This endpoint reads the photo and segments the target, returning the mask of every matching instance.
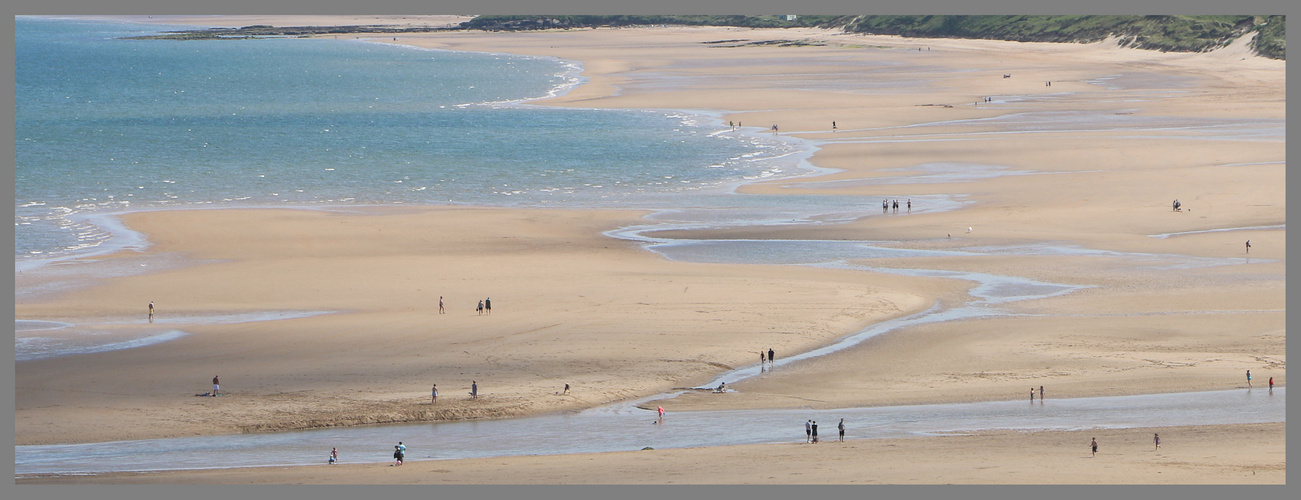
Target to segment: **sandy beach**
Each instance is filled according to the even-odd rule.
[[[162,271],[96,281],[68,293],[16,300],[17,319],[120,323],[123,330],[156,331],[184,324],[189,336],[145,347],[16,363],[15,442],[20,445],[90,442],[452,419],[501,418],[594,407],[706,383],[722,371],[754,363],[755,351],[771,347],[782,356],[811,350],[880,321],[970,300],[972,282],[884,272],[919,268],[1014,276],[1082,287],[1066,295],[1005,304],[1006,315],[928,324],[882,335],[854,347],[732,384],[730,394],[693,393],[648,403],[673,409],[827,408],[1021,399],[1027,389],[1042,386],[1054,398],[1247,388],[1243,372],[1285,386],[1285,143],[1239,135],[1196,137],[1183,130],[1206,118],[1242,122],[1285,119],[1285,62],[1251,56],[1243,43],[1206,54],[1159,53],[1098,44],[1053,44],[850,35],[811,29],[770,30],[665,27],[509,33],[456,32],[399,36],[397,42],[426,48],[551,56],[582,62],[587,83],[541,104],[572,107],[692,110],[816,142],[811,164],[839,171],[828,175],[745,185],[741,193],[870,196],[914,200],[918,209],[838,224],[786,225],[658,233],[672,238],[872,240],[907,250],[989,249],[983,253],[869,259],[873,271],[788,266],[678,263],[601,233],[639,223],[638,211],[429,207],[292,210],[251,209],[137,212],[122,217],[152,245],[101,259],[178,262]],[[1285,425],[1253,425],[1026,433],[1006,432],[839,443],[754,445],[602,454],[420,462],[397,468],[374,464],[19,479],[19,483],[500,483],[509,470],[510,483],[1047,484],[1284,484]],[[319,310],[328,314],[269,322],[187,325],[186,316]],[[1017,130],[1000,119],[1029,112],[1102,124]],[[223,20],[223,25],[329,25],[326,18],[291,17]],[[920,177],[945,164],[992,166],[988,177]],[[1110,74],[1172,82],[1167,89],[1132,91]],[[934,195],[962,201],[957,211],[926,211],[920,201]],[[606,464],[600,477],[563,471],[594,460]],[[1093,435],[1116,453],[1090,458],[1085,446]],[[149,301],[176,323],[143,322]],[[59,279],[48,275],[15,277],[21,287]],[[221,375],[223,398],[198,398]],[[1161,452],[1150,449],[1152,432],[1172,436]],[[877,79],[914,84],[873,93]],[[474,303],[490,296],[494,314],[478,315]],[[1126,129],[1133,118],[1166,125]],[[1026,256],[1008,248],[1059,248]],[[64,271],[103,263],[59,263]],[[441,399],[431,405],[429,385],[437,383]],[[807,45],[753,44],[794,39]],[[474,380],[482,396],[468,398]]]

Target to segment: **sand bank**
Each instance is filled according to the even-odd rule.
[[[97,441],[424,420],[501,417],[587,407],[703,383],[720,370],[751,363],[757,349],[772,347],[786,353],[807,350],[871,323],[930,305],[924,296],[887,289],[854,272],[766,266],[718,266],[671,262],[601,232],[636,222],[640,214],[630,212],[437,208],[330,211],[302,210],[206,210],[133,213],[124,220],[149,236],[151,254],[181,256],[192,264],[168,271],[111,280],[49,300],[15,305],[17,317],[81,323],[136,323],[139,328],[177,328],[191,333],[179,339],[140,348],[23,362],[17,366],[16,442],[20,444]],[[276,321],[217,325],[174,323],[169,319],[231,312],[330,310],[328,315]],[[225,397],[192,397],[209,390],[212,376],[221,375]],[[147,324],[144,305],[155,300],[160,323]],[[476,303],[491,298],[492,315],[476,314]],[[429,403],[433,383],[442,393],[437,406]],[[481,398],[469,399],[470,382],[477,381]],[[569,397],[554,395],[567,383],[574,389]],[[447,314],[438,314],[440,296]]]

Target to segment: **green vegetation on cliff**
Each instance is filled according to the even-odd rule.
[[[526,30],[671,25],[771,28],[812,27],[841,30],[852,33],[895,35],[913,37],[990,39],[1033,42],[1062,42],[1091,43],[1114,37],[1123,46],[1164,51],[1197,52],[1220,48],[1241,37],[1255,35],[1252,47],[1259,55],[1277,59],[1285,59],[1285,16],[1183,16],[1163,15],[1141,16],[1019,16],[975,15],[865,16],[781,16],[703,15],[657,16],[637,15],[615,16],[580,15],[564,16],[514,16],[486,15],[476,17],[456,28],[369,26],[331,26],[275,27],[263,25],[170,32],[137,38],[190,40],[197,39],[230,39],[278,36],[308,36],[328,34],[398,34],[462,29],[481,30]]]
[[[500,30],[559,29],[648,25],[695,25],[757,27],[821,27],[855,33],[895,35],[915,37],[996,39],[1013,41],[1093,43],[1113,36],[1121,45],[1144,49],[1167,51],[1196,52],[1216,49],[1254,31],[1259,34],[1252,47],[1262,55],[1283,60],[1285,49],[1284,16],[1182,16],[1164,15],[1142,16],[1110,16],[1088,15],[1066,16],[928,15],[911,16],[577,16],[479,16],[461,25],[467,29]]]

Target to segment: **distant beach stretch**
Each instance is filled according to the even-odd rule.
[[[1285,62],[1254,55],[1245,38],[1198,54],[1121,48],[1112,41],[1063,44],[862,35],[812,28],[768,29],[670,26],[528,31],[460,31],[233,40],[124,40],[128,36],[182,27],[455,24],[465,16],[188,16],[16,17],[15,438],[19,483],[550,484],[1285,484],[1286,311]],[[223,470],[202,447],[220,435],[255,456],[293,450],[276,468],[252,457]],[[602,474],[574,473],[595,460]],[[1153,405],[1146,419],[1124,411]]]

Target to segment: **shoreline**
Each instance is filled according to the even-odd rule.
[[[1286,484],[1285,423],[1235,425],[1162,427],[1025,432],[989,431],[939,436],[881,439],[852,439],[840,444],[829,432],[826,442],[807,446],[795,438],[791,443],[646,450],[566,455],[542,455],[467,459],[411,461],[397,468],[388,463],[350,463],[346,450],[337,465],[182,470],[91,475],[40,475],[16,477],[16,484],[225,484],[229,485],[312,484],[500,484],[508,476],[511,484],[1118,484]],[[602,474],[575,473],[574,463],[602,462]],[[1097,457],[1090,456],[1087,446],[1092,438],[1100,443]],[[1154,433],[1162,434],[1162,449],[1155,450],[1151,440]]]
[[[1058,277],[1069,283],[1107,282],[1109,288],[1015,305],[1014,312],[1067,315],[1058,321],[1029,319],[961,320],[961,329],[944,324],[917,327],[907,336],[893,335],[867,341],[857,347],[766,378],[729,385],[747,395],[743,401],[720,402],[690,394],[673,399],[674,408],[685,410],[713,407],[760,408],[799,406],[789,396],[806,392],[813,380],[872,380],[871,390],[834,383],[811,388],[828,405],[958,401],[964,398],[1019,398],[1024,384],[1049,385],[1054,394],[1160,393],[1223,386],[1226,371],[1239,375],[1244,365],[1285,382],[1282,319],[1284,284],[1285,250],[1283,230],[1250,236],[1261,244],[1255,254],[1274,261],[1251,264],[1261,278],[1234,278],[1235,266],[1188,272],[1186,277],[1156,270],[1128,274],[1114,264],[1081,261],[1063,257],[1042,258],[1031,273]],[[1248,228],[1283,219],[1277,204],[1261,210],[1235,208],[1229,195],[1188,202],[1201,218],[1186,217],[1173,225],[1124,216],[1135,207],[1107,208],[1122,199],[1151,197],[1154,193],[1128,188],[1100,195],[1101,203],[1053,205],[1055,198],[1072,198],[1071,188],[1045,194],[1041,179],[1003,178],[966,186],[945,184],[930,189],[949,193],[978,186],[971,208],[952,213],[910,214],[893,217],[865,217],[845,224],[708,230],[679,233],[702,239],[758,235],[775,240],[790,238],[862,239],[865,233],[941,249],[1002,242],[1041,241],[1055,237],[1091,248],[1167,252],[1184,255],[1223,255],[1221,247],[1238,236],[1209,233],[1203,228],[1229,223]],[[722,117],[750,122],[794,122],[783,133],[819,138],[832,132],[812,130],[837,94],[799,90],[807,99],[802,110],[754,110],[756,103],[772,102],[772,93],[758,89],[703,89],[693,93],[655,90],[631,77],[639,71],[626,58],[666,57],[671,52],[689,59],[709,52],[682,42],[668,52],[612,55],[625,40],[650,45],[690,31],[697,40],[734,30],[684,30],[666,29],[524,35],[441,35],[422,37],[428,45],[538,51],[538,37],[566,44],[559,52],[592,55],[592,80],[568,93],[532,104],[640,109],[636,104],[657,109],[707,109],[747,100],[751,104],[720,112]],[[1103,175],[1089,173],[1083,162],[1069,160],[1059,167],[1080,190],[1153,183],[1158,169],[1181,168],[1189,178],[1176,183],[1184,190],[1224,176],[1211,169],[1188,169],[1185,164],[1211,147],[1173,155],[1167,142],[1106,136],[1110,146],[1131,155],[1147,147],[1157,151],[1141,157],[1153,174],[1106,168]],[[819,180],[874,178],[893,165],[908,166],[910,158],[955,155],[960,149],[939,143],[926,151],[910,145],[857,144],[831,142],[811,153],[810,164],[840,170]],[[907,291],[915,297],[933,297],[948,301],[960,300],[967,285],[942,280],[870,273],[874,289]],[[1119,55],[1121,48],[1020,46],[1036,64],[1048,65],[1056,48],[1094,62]],[[928,259],[938,269],[966,268],[994,273],[1017,269],[1017,258],[975,260],[953,257]],[[1057,134],[1017,151],[1028,160],[1063,151],[1092,151],[1077,140]],[[1125,53],[1139,61],[1165,61],[1163,68],[1181,68],[1223,56],[1165,56]],[[990,163],[1025,168],[1024,161],[990,146],[967,154]],[[801,268],[776,273],[772,285],[812,273],[833,283],[844,279],[839,272]],[[1263,185],[1282,173],[1285,164],[1257,167],[1258,172],[1234,181],[1248,185]],[[748,185],[741,193],[783,194],[801,192],[785,186],[803,183],[786,179],[779,183]],[[1104,310],[1162,313],[1162,317],[1070,317],[1070,312]],[[885,125],[912,119],[911,101],[878,112]],[[1248,155],[1236,143],[1223,146],[1246,160],[1280,154],[1283,148],[1269,143]],[[870,147],[901,158],[885,165],[854,165]],[[903,44],[935,42],[936,47],[1010,47],[981,41],[915,40],[897,42]],[[845,127],[837,135],[849,139],[888,132],[892,129]],[[846,109],[873,109],[882,102],[870,96],[857,96],[841,106]],[[609,217],[586,213],[576,218],[588,226],[612,223]],[[628,242],[616,243],[623,251],[616,260],[630,259],[629,249],[664,261]],[[1247,114],[1269,108],[1268,101],[1250,102],[1236,109]],[[914,265],[900,259],[876,259],[873,264],[886,268]],[[1281,203],[1282,183],[1258,196]],[[1138,105],[1159,113],[1175,109],[1166,102]],[[611,47],[588,48],[584,45],[607,36]],[[1252,333],[1249,339],[1222,333],[1225,327]],[[527,212],[501,208],[508,218],[531,217]],[[956,100],[956,94],[945,90],[929,101]],[[746,293],[752,286],[717,288],[725,293]],[[753,363],[743,354],[725,354],[737,364]],[[1175,238],[1149,238],[1149,234],[1192,233]],[[886,188],[886,193],[911,193],[906,186]],[[1196,310],[1210,310],[1208,317],[1183,317]],[[711,476],[699,471],[693,482],[711,482]],[[1177,289],[1167,297],[1151,295],[1154,290]],[[707,449],[698,453],[729,455],[732,451]],[[973,237],[958,230],[971,226],[980,228]],[[933,366],[916,367],[916,359],[931,359]],[[862,366],[862,356],[870,356],[878,365]],[[947,108],[968,117],[977,110]],[[1227,435],[1232,425],[1207,430]],[[860,187],[840,190],[851,195],[866,191]],[[763,306],[748,308],[749,314],[768,312]],[[701,269],[701,265],[674,263],[670,266]],[[584,263],[597,254],[588,253],[574,259]],[[1192,116],[1201,111],[1191,107],[1178,111]],[[708,264],[706,268],[721,269],[737,266]],[[660,108],[669,101],[688,106]],[[165,215],[160,218],[183,220],[186,216]],[[1227,207],[1207,213],[1204,206]],[[777,48],[762,53],[779,57]],[[973,354],[987,363],[971,363]],[[772,79],[760,75],[758,86]],[[595,232],[600,241],[614,240]],[[792,305],[776,300],[767,304]]]

